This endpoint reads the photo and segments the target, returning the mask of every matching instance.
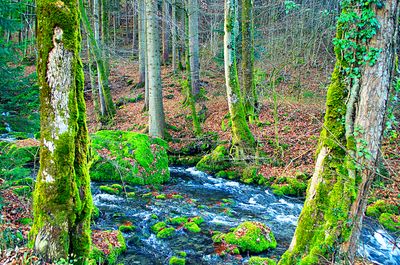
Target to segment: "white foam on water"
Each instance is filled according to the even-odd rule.
[[[280,222],[294,224],[292,225],[297,225],[297,223],[298,217],[293,215],[279,215],[275,216],[275,219]]]

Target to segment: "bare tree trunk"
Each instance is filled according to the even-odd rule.
[[[147,31],[147,41],[148,75],[149,107],[149,135],[152,137],[164,138],[165,122],[163,104],[161,77],[161,65],[159,53],[160,49],[159,35],[157,19],[157,2],[150,0],[145,0],[146,5]]]
[[[191,82],[192,94],[196,97],[198,94],[200,89],[199,70],[200,67],[199,62],[199,32],[198,25],[199,9],[198,0],[188,0],[188,4],[187,8],[188,12],[188,28],[189,28],[188,32],[189,36],[188,35],[189,41],[189,58],[190,66]]]
[[[177,28],[176,9],[176,0],[172,0],[172,17],[171,21],[172,45],[172,64],[173,72],[176,73],[177,71]]]
[[[140,87],[141,85],[145,83],[146,77],[146,56],[147,52],[146,45],[146,24],[145,11],[144,0],[138,0],[138,22],[139,44],[139,81],[138,83]]]
[[[137,43],[138,37],[138,30],[139,32],[138,26],[139,22],[138,21],[139,17],[138,16],[138,1],[136,0],[132,0],[132,17],[133,15],[132,21],[133,19],[132,26],[132,49],[134,54],[136,50],[138,45]]]
[[[162,57],[163,65],[166,65],[169,61],[169,48],[170,28],[170,11],[169,4],[168,0],[163,0],[162,10],[163,10],[162,31]]]
[[[239,84],[236,59],[236,42],[235,40],[238,33],[237,11],[238,7],[237,0],[225,0],[225,18],[224,29],[225,33],[224,38],[224,51],[225,73],[227,96],[232,125],[232,150],[235,157],[246,159],[248,155],[254,154],[255,150],[255,140],[248,126],[245,115]]]

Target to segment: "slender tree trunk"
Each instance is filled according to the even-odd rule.
[[[98,92],[100,107],[100,111],[101,117],[105,117],[107,112],[106,108],[106,104],[103,91],[102,84],[103,83],[101,79],[102,75],[101,74],[100,65],[97,59],[96,61],[97,68],[98,84]],[[94,28],[94,36],[95,40],[98,45],[100,44],[99,23],[100,12],[98,0],[93,0]]]
[[[163,65],[166,65],[169,61],[169,48],[170,28],[170,11],[169,4],[168,0],[163,0],[162,10],[163,10],[162,30],[162,46],[163,54],[162,52],[163,60]]]
[[[133,15],[132,21],[133,19],[132,26],[132,44],[133,54],[134,54],[137,48],[138,30],[139,32],[138,25],[138,11],[137,13],[138,7],[138,1],[134,0],[132,0],[132,17]]]
[[[81,37],[80,32],[80,19],[77,1],[51,2],[44,0],[37,0],[37,20],[38,25],[37,38],[39,57],[37,69],[40,88],[41,114],[41,140],[40,167],[34,193],[34,222],[29,235],[31,246],[48,261],[55,261],[62,258],[67,259],[68,255],[72,253],[81,259],[77,263],[85,265],[91,249],[90,222],[92,203],[88,170],[88,136],[85,110],[83,70],[79,54]]]
[[[147,31],[147,41],[148,75],[149,107],[149,135],[152,137],[156,137],[163,138],[164,136],[165,124],[162,92],[160,58],[159,54],[160,48],[159,35],[157,19],[157,2],[150,0],[145,0],[146,5]]]
[[[140,86],[145,83],[146,73],[146,53],[147,55],[146,46],[146,24],[145,11],[144,0],[138,0],[138,22],[139,44],[139,83],[138,81],[139,86]]]
[[[109,13],[110,7],[109,0],[100,0],[101,2],[101,45],[100,43],[102,54],[102,58],[104,58],[104,61],[105,73],[108,78],[110,71],[109,63],[110,57],[109,48],[110,50],[110,34],[108,29],[109,27],[109,17],[110,11]]]
[[[99,98],[98,92],[98,88],[96,85],[95,76],[96,74],[96,70],[93,64],[94,64],[92,57],[91,51],[92,49],[90,46],[90,41],[88,37],[87,38],[87,51],[88,55],[89,71],[90,83],[92,94],[92,100],[97,121],[98,120],[100,120]]]
[[[237,0],[225,0],[225,18],[224,29],[225,33],[224,38],[224,50],[225,72],[227,95],[228,103],[232,124],[232,151],[235,157],[246,159],[248,155],[254,154],[255,148],[255,141],[247,123],[243,105],[243,101],[241,96],[238,77],[236,58],[236,42],[235,40],[238,33],[238,24],[237,20],[238,6]]]
[[[379,7],[374,4],[360,5],[354,1],[342,2],[342,16],[339,20],[335,43],[337,60],[331,83],[328,89],[326,114],[323,129],[321,133],[315,170],[307,191],[307,197],[299,219],[297,228],[288,251],[283,255],[279,264],[320,264],[324,259],[336,264],[353,264],[362,223],[362,219],[366,206],[367,194],[376,171],[376,166],[383,130],[388,94],[392,79],[397,32],[399,4],[399,0],[389,0]],[[367,21],[362,22],[367,26],[361,28],[354,26],[364,20],[366,13],[370,14]],[[349,14],[355,14],[351,20],[347,19]],[[356,39],[351,36],[362,36]],[[355,62],[351,58],[358,58]]]
[[[244,106],[246,115],[249,122],[253,122],[256,114],[257,97],[255,80],[254,79],[254,20],[253,16],[254,4],[254,0],[242,0],[242,70],[243,90],[242,88],[244,102]]]
[[[171,21],[172,45],[172,64],[173,72],[176,73],[177,73],[177,27],[176,8],[176,4],[177,6],[176,0],[172,0],[172,17]]]
[[[199,9],[198,0],[188,0],[188,8],[187,6],[188,14],[188,20],[189,48],[188,46],[189,55],[191,82],[192,93],[194,96],[198,95],[200,89],[199,70],[200,66],[199,61],[199,32],[198,25]]]

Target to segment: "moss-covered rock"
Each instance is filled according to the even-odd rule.
[[[400,215],[398,215],[387,213],[382,213],[379,218],[379,223],[383,226],[388,230],[393,232],[397,232],[400,231]]]
[[[270,249],[276,248],[277,244],[274,235],[269,227],[262,223],[258,222],[252,222],[248,221],[241,224],[232,231],[226,234],[216,233],[213,237],[214,242],[218,243],[224,241],[228,244],[234,245],[238,246],[241,252],[248,251],[254,253],[259,253],[264,251]]]
[[[205,156],[197,163],[196,167],[197,169],[211,173],[216,173],[220,171],[224,170],[230,167],[231,165],[228,153],[228,149],[227,147],[223,145],[219,145],[209,154]]]
[[[379,218],[382,213],[397,214],[399,213],[399,208],[394,205],[392,205],[388,203],[383,200],[377,200],[377,201],[368,206],[366,210],[366,215],[372,217]]]
[[[95,181],[113,181],[118,182],[122,181],[131,184],[139,184],[143,185],[152,184],[160,184],[166,182],[170,177],[168,165],[168,157],[167,152],[168,146],[166,142],[157,138],[150,138],[146,135],[133,132],[117,131],[100,131],[92,136],[92,148],[93,156],[91,170],[91,179]]]
[[[165,228],[166,227],[166,223],[164,222],[159,222],[157,223],[151,227],[151,229],[154,233],[158,233],[160,230]]]
[[[294,177],[282,177],[278,179],[277,183],[271,185],[272,191],[274,194],[280,196],[284,195],[293,196],[305,196],[307,188],[307,182]]]
[[[204,221],[204,219],[200,216],[196,216],[194,217],[189,219],[189,221],[196,223],[198,225],[202,224]]]
[[[186,262],[185,258],[175,257],[177,256],[172,256],[169,261],[169,265],[185,265],[186,263]]]
[[[260,178],[260,176],[258,173],[259,167],[255,166],[249,166],[245,168],[244,167],[242,174],[242,176],[240,180],[244,183],[249,184],[254,183],[258,183]]]
[[[99,187],[100,191],[110,194],[114,195],[118,195],[120,194],[120,190],[116,188],[110,187],[112,186],[103,185]]]
[[[118,228],[118,230],[125,233],[132,232],[135,230],[135,226],[134,226],[131,224],[128,224],[124,225],[120,225]]]
[[[184,228],[188,231],[190,232],[197,233],[201,232],[201,228],[194,222],[188,222],[184,224]]]
[[[184,224],[188,222],[188,218],[184,216],[179,216],[177,217],[171,218],[169,219],[169,223],[174,224],[175,224],[179,225]]]
[[[253,256],[255,257],[250,257],[249,262],[248,260],[248,265],[274,265],[278,264],[273,260],[268,258],[259,257]]]
[[[167,227],[163,229],[162,229],[158,232],[156,236],[157,236],[157,238],[165,239],[166,238],[172,237],[175,233],[175,228],[171,227]]]

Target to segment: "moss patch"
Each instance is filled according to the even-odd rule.
[[[186,262],[185,258],[175,257],[177,256],[172,256],[169,261],[169,264],[172,265],[185,265],[186,263]]]
[[[251,257],[248,262],[248,265],[276,265],[276,262],[273,260],[268,258],[258,257]]]
[[[90,256],[90,259],[94,260],[100,264],[103,264],[104,260],[108,265],[116,264],[117,259],[126,249],[126,244],[121,232],[122,231],[93,231],[92,237],[94,242]],[[101,238],[101,241],[96,239]]]
[[[382,213],[379,218],[379,223],[383,226],[388,230],[393,232],[397,232],[400,231],[400,215],[398,215],[387,213]]]
[[[228,153],[228,148],[223,145],[218,145],[212,152],[212,153],[205,156],[197,163],[196,168],[202,171],[204,171],[210,173],[218,173],[216,172],[222,171],[230,167],[231,166],[230,159]]]
[[[252,222],[248,221],[241,224],[232,231],[226,234],[218,233],[213,236],[213,242],[218,243],[224,241],[228,244],[235,245],[239,248],[242,253],[248,251],[254,253],[259,253],[264,251],[270,249],[276,248],[277,244],[274,235],[269,227],[259,222]]]
[[[168,159],[167,152],[168,146],[166,142],[160,139],[154,138],[150,138],[146,135],[133,132],[115,131],[100,131],[92,136],[92,140],[93,160],[91,168],[91,178],[95,181],[121,181],[131,184],[139,184],[143,185],[152,184],[160,184],[169,180],[170,175],[168,167]]]
[[[184,224],[184,228],[188,231],[190,232],[197,233],[201,232],[201,228],[194,222],[188,222]]]

